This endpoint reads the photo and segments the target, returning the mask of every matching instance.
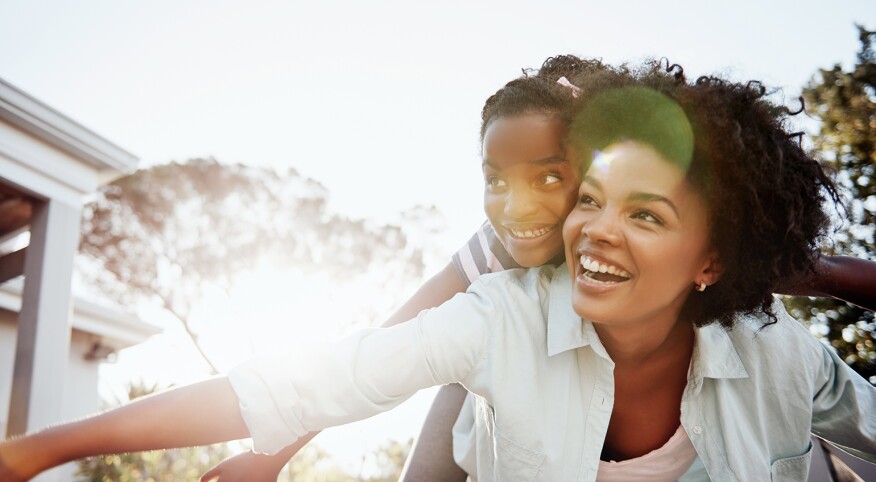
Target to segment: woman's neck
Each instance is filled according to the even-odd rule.
[[[676,317],[674,321],[661,323],[656,321],[652,323],[615,326],[596,324],[594,326],[605,349],[616,365],[637,365],[656,358],[687,356],[688,361],[692,352],[694,337],[693,325],[685,320],[681,320]]]

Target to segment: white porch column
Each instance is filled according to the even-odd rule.
[[[81,207],[68,205],[54,199],[35,205],[31,225],[31,237],[25,260],[25,281],[19,318],[17,342],[7,437],[44,427],[61,420],[66,369],[69,355],[71,326],[71,287],[73,260],[78,245]]]

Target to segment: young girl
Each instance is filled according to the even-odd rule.
[[[568,269],[550,267],[492,275],[452,301],[395,328],[365,331],[328,350],[258,359],[222,378],[152,397],[94,418],[0,444],[0,459],[7,464],[4,481],[32,475],[53,464],[89,454],[195,444],[253,435],[257,449],[276,450],[309,430],[345,422],[393,407],[417,388],[458,379],[477,396],[478,477],[507,480],[591,480],[642,464],[650,477],[760,480],[805,477],[810,429],[844,446],[876,454],[876,425],[864,414],[876,408],[876,391],[790,319],[770,305],[770,293],[781,279],[796,279],[814,271],[814,241],[828,223],[819,189],[833,189],[818,167],[779,128],[774,109],[745,86],[707,80],[690,86],[651,68],[638,77],[612,75],[579,78],[585,107],[572,139],[582,157],[594,161],[581,186],[579,200],[564,228]],[[681,112],[692,122],[672,121]],[[607,87],[627,87],[614,96]]]

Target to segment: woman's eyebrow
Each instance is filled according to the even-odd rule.
[[[598,180],[591,176],[587,175],[585,175],[582,180],[582,183],[585,182],[591,185],[595,188],[600,191],[604,190],[602,185]]]
[[[678,218],[680,216],[677,208],[673,202],[664,196],[658,194],[643,192],[632,192],[627,198],[628,200],[638,202],[660,202],[664,203],[670,207]],[[593,176],[585,175],[581,182],[589,184],[598,190],[603,192],[603,185],[595,178]]]
[[[658,194],[642,192],[633,192],[627,198],[632,201],[643,202],[660,202],[664,203],[670,207],[673,211],[677,217],[680,217],[677,209],[675,205],[667,198]]]

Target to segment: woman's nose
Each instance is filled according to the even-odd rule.
[[[582,225],[582,233],[586,236],[593,242],[610,244],[611,245],[617,245],[621,238],[619,227],[619,223],[618,216],[609,210],[605,209],[592,213],[592,216]]]

